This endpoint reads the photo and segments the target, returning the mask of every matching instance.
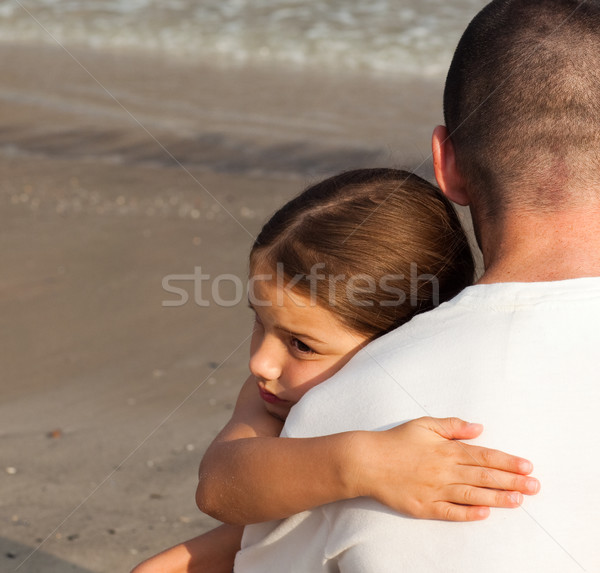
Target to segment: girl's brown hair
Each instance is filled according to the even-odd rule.
[[[474,275],[474,263],[467,239],[453,207],[434,186],[414,174],[405,171],[381,168],[347,171],[311,186],[276,212],[264,226],[254,244],[250,256],[251,273],[268,269],[278,269],[293,288],[319,305],[326,307],[347,327],[372,339],[405,323],[415,315],[451,298],[472,282]]]

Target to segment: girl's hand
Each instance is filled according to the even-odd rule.
[[[484,428],[479,424],[470,424],[458,418],[443,419],[423,417],[383,432],[355,432],[352,447],[357,472],[354,478],[357,495],[373,497],[380,502],[404,514],[419,518],[455,521],[471,521],[485,519],[490,513],[489,507],[515,508],[522,504],[523,494],[534,495],[541,489],[538,480],[527,475],[534,469],[530,461],[495,450],[466,444],[454,440],[476,438]]]

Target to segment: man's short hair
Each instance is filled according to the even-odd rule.
[[[444,115],[456,152],[457,165],[484,216],[501,216],[507,207],[517,206],[536,211],[552,211],[594,198],[590,188],[600,182],[600,1],[558,0],[495,0],[485,7],[472,21],[459,43],[448,74],[444,96]]]

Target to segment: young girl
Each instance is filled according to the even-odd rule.
[[[324,503],[368,495],[400,512],[420,518],[466,521],[486,518],[490,507],[517,507],[524,493],[536,493],[540,484],[526,475],[532,470],[529,461],[452,440],[475,438],[483,428],[457,419],[422,418],[382,432],[351,432],[312,439],[277,439],[289,410],[304,394],[342,368],[357,351],[375,339],[458,293],[474,279],[473,259],[455,211],[437,189],[413,174],[388,168],[345,172],[315,185],[281,208],[264,226],[250,253],[249,301],[256,318],[251,344],[250,377],[242,388],[232,418],[207,450],[200,467],[197,503],[202,510],[227,523],[246,524],[283,518]],[[134,573],[165,572],[230,572],[241,541],[242,526],[225,525],[154,557],[136,568]],[[244,571],[243,557],[236,565],[236,571]]]

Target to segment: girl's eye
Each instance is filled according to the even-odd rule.
[[[307,345],[297,338],[293,337],[291,341],[292,346],[301,353],[304,354],[314,354],[315,352]]]

